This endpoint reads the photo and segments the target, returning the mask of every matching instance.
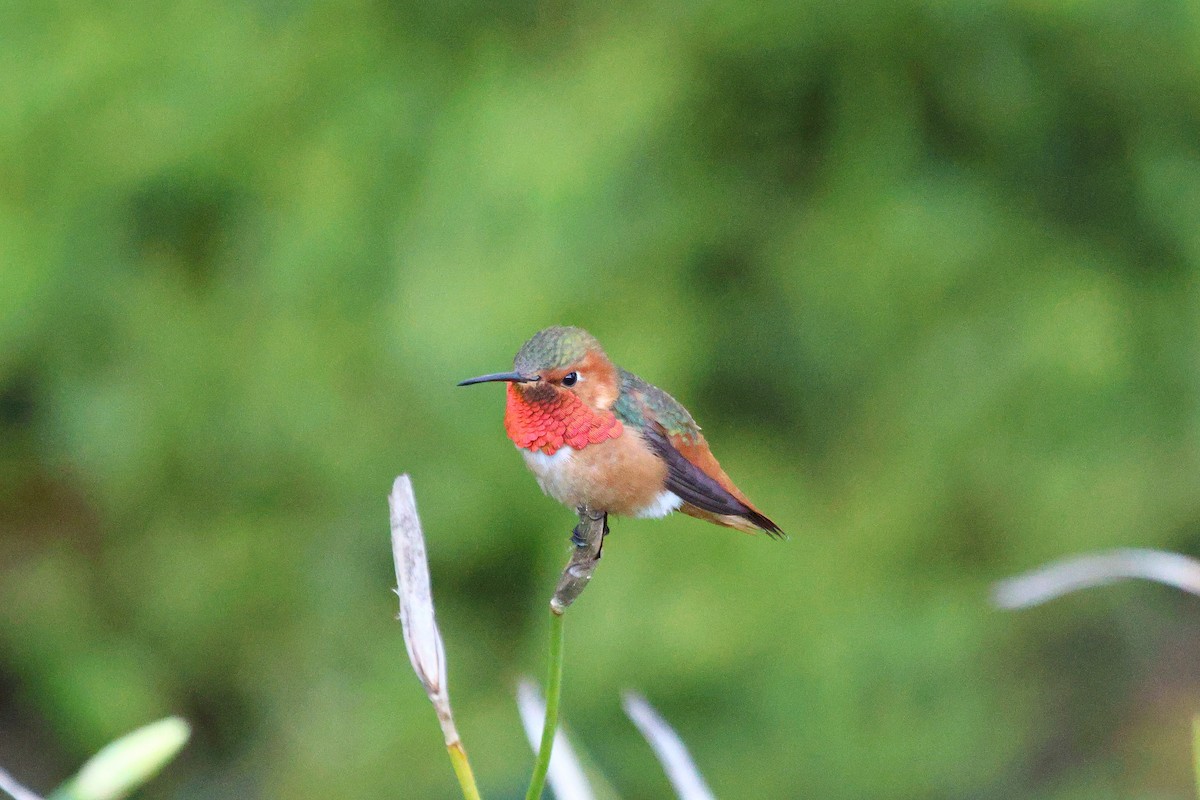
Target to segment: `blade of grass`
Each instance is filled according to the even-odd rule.
[[[1200,595],[1200,562],[1180,554],[1150,549],[1125,548],[1067,558],[993,584],[992,599],[994,604],[1007,610],[1035,606],[1074,591],[1130,579],[1145,579],[1171,586],[1192,594]]]
[[[118,800],[127,796],[148,781],[176,756],[190,737],[190,726],[180,717],[168,717],[140,728],[106,745],[84,764],[76,775],[53,792],[48,800]]]
[[[15,800],[42,800],[39,796],[26,788],[17,781],[4,769],[0,768],[0,790],[6,793]]]
[[[633,692],[626,692],[623,697],[623,706],[626,713],[652,747],[677,795],[680,800],[714,800],[714,796],[701,775],[682,740],[674,730],[643,696]]]

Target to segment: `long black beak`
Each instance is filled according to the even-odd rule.
[[[500,381],[515,382],[529,382],[537,380],[537,376],[526,376],[516,372],[508,372],[489,374],[461,381],[456,385],[464,386],[486,382]]]

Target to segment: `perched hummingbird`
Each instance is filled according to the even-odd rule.
[[[485,375],[460,382],[460,386],[493,381],[508,382],[504,426],[544,492],[565,505],[624,516],[658,518],[675,510],[716,524],[748,532],[763,531],[776,538],[784,535],[778,526],[754,507],[723,471],[689,412],[666,392],[612,363],[592,335],[576,327],[549,327],[538,332],[517,351],[512,372]]]

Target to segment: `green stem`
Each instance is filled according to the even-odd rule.
[[[465,800],[481,800],[472,770],[461,742],[457,742],[446,746],[457,778],[460,784]]]
[[[526,800],[540,800],[545,783],[557,726],[562,684],[564,632],[564,619],[563,614],[555,612],[552,607],[549,652],[549,659],[545,692],[545,718],[540,746]]]
[[[1200,716],[1193,717],[1193,746],[1194,778],[1196,782],[1198,796],[1200,796]]]

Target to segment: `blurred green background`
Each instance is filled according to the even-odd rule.
[[[1200,279],[1200,8],[1194,2],[1097,0],[649,4],[212,1],[127,3],[10,3],[0,8],[0,765],[45,791],[109,738],[174,711],[198,727],[191,746],[144,798],[456,797],[433,714],[405,659],[392,585],[385,496],[395,473],[411,472],[423,516],[457,716],[486,797],[522,797],[532,759],[511,698],[517,678],[543,669],[547,598],[567,553],[572,514],[542,495],[504,435],[499,387],[454,388],[457,379],[506,368],[525,337],[551,323],[588,327],[617,362],[665,388],[691,408],[730,475],[793,538],[782,544],[685,519],[616,521],[597,579],[569,615],[564,715],[576,739],[627,797],[667,797],[666,781],[619,707],[620,690],[638,688],[676,725],[721,798],[1182,798],[1191,796],[1189,719],[1200,706],[1200,606],[1165,589],[1138,584],[1079,594],[1041,609],[1007,615],[986,604],[991,581],[1069,553],[1129,544],[1200,553],[1198,298]]]

